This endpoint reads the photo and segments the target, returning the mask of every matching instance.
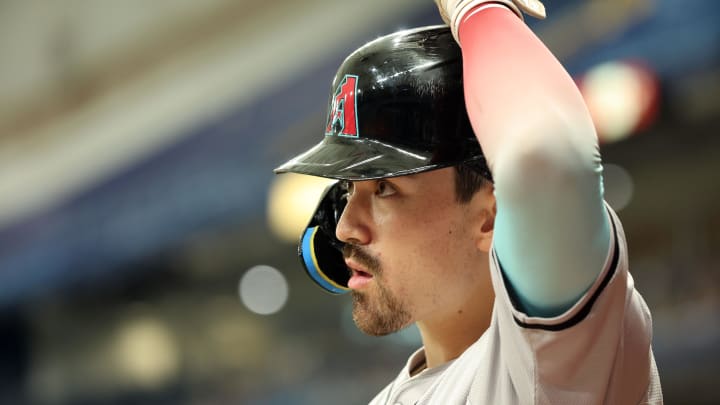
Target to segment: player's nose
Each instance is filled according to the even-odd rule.
[[[370,217],[368,207],[368,202],[363,200],[362,195],[356,194],[348,196],[347,204],[337,224],[336,231],[336,237],[342,242],[360,245],[365,245],[370,243],[371,239]]]

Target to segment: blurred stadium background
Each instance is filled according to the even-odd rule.
[[[0,403],[53,405],[114,404],[362,404],[387,383],[420,342],[413,328],[388,338],[367,338],[356,332],[349,317],[349,300],[324,294],[306,279],[296,258],[294,238],[313,205],[319,185],[293,176],[274,179],[272,168],[320,139],[331,77],[346,54],[368,40],[401,28],[441,23],[430,0],[359,1],[117,0],[0,0],[0,346]],[[720,170],[720,2],[714,0],[546,0],[550,19],[529,22],[575,77],[589,103],[603,140],[607,197],[623,219],[629,239],[632,273],[654,314],[654,346],[667,404],[720,404]]]

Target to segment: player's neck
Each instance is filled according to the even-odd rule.
[[[466,309],[453,311],[452,313],[429,320],[418,321],[417,325],[422,337],[426,358],[427,368],[439,366],[458,357],[481,336],[489,326],[492,314],[492,304],[494,300],[494,294],[477,295],[475,301],[467,304]]]

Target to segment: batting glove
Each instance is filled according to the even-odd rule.
[[[443,20],[449,25],[455,38],[458,43],[458,29],[460,22],[467,12],[480,5],[486,3],[498,3],[503,4],[509,8],[522,19],[524,13],[543,20],[546,16],[544,5],[538,0],[434,0],[438,7]]]

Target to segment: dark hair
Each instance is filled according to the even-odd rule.
[[[461,203],[468,203],[472,198],[475,193],[484,187],[492,183],[488,169],[484,162],[472,161],[461,163],[455,166],[456,171],[455,180],[456,200]]]

